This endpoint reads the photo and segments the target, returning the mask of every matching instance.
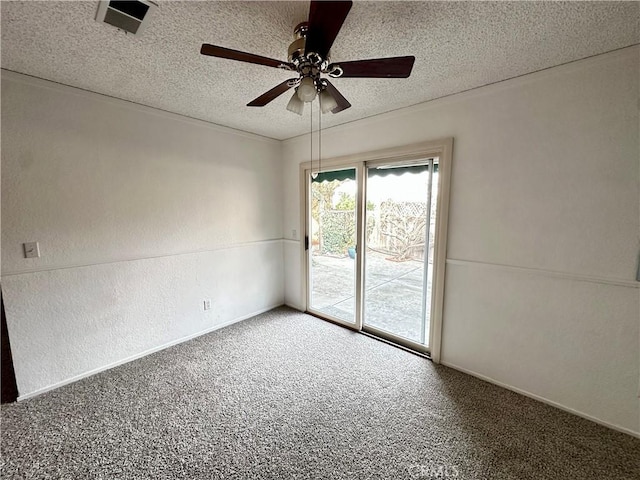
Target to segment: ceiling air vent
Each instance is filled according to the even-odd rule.
[[[143,32],[151,17],[157,5],[150,1],[146,0],[124,1],[104,1],[100,1],[96,19],[99,22],[104,22],[116,27],[126,32],[138,35]]]

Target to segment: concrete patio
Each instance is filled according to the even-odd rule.
[[[398,262],[387,259],[388,255],[368,250],[366,258],[365,275],[364,323],[414,341],[420,342],[422,315],[422,288],[424,271],[422,262],[413,260]],[[325,255],[312,255],[312,295],[311,304],[312,308],[346,321],[354,322],[355,310],[355,260],[348,257],[339,258]],[[430,264],[427,298],[429,304],[431,288],[431,266]],[[429,323],[427,311],[426,330],[426,338],[428,342]]]

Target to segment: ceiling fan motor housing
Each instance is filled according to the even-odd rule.
[[[288,56],[289,62],[296,64],[305,55],[306,37],[308,30],[308,22],[302,22],[295,27],[294,32],[294,41],[290,45],[288,51]]]
[[[295,27],[294,32],[294,40],[290,45],[288,51],[288,58],[290,63],[294,65],[296,70],[300,75],[300,81],[307,77],[311,78],[314,82],[317,92],[322,91],[326,86],[320,79],[321,73],[331,74],[335,69],[329,70],[329,55],[325,58],[315,52],[306,52],[306,42],[309,25],[308,22],[302,22]]]

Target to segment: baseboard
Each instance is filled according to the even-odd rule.
[[[285,301],[284,304],[284,305],[299,311],[304,312],[305,310],[303,307],[293,303]]]
[[[587,414],[535,394],[501,382],[489,377],[445,361],[441,361],[441,364],[448,367],[501,387],[541,402],[572,414],[583,418],[603,426],[635,437],[640,439],[640,433],[627,428],[598,419]]]
[[[193,339],[258,315],[266,312],[283,305],[282,302],[259,310],[212,327],[208,329],[192,334],[128,357],[123,359],[83,373],[62,381],[53,384],[23,395],[18,395],[17,400],[19,402],[32,398],[47,392],[72,383],[110,369],[130,362],[165,349]]]

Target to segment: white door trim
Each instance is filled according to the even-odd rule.
[[[323,169],[331,169],[357,167],[359,186],[365,185],[361,177],[364,173],[364,165],[373,166],[388,163],[409,162],[437,156],[439,160],[439,164],[436,230],[433,267],[434,269],[429,348],[431,359],[436,363],[440,363],[444,296],[450,188],[453,147],[453,137],[381,150],[353,154],[322,160]],[[308,311],[308,263],[305,246],[305,238],[308,234],[307,210],[310,202],[306,171],[312,168],[311,161],[300,163],[300,230],[304,235],[300,244],[300,257],[302,268],[301,294],[304,309]],[[356,292],[356,327],[362,328],[361,292]],[[358,188],[357,209],[360,217],[364,208],[364,188]],[[359,245],[364,245],[363,239],[364,231],[361,218],[359,218],[357,235]],[[358,254],[358,259],[356,275],[361,279],[363,272],[362,255]]]

